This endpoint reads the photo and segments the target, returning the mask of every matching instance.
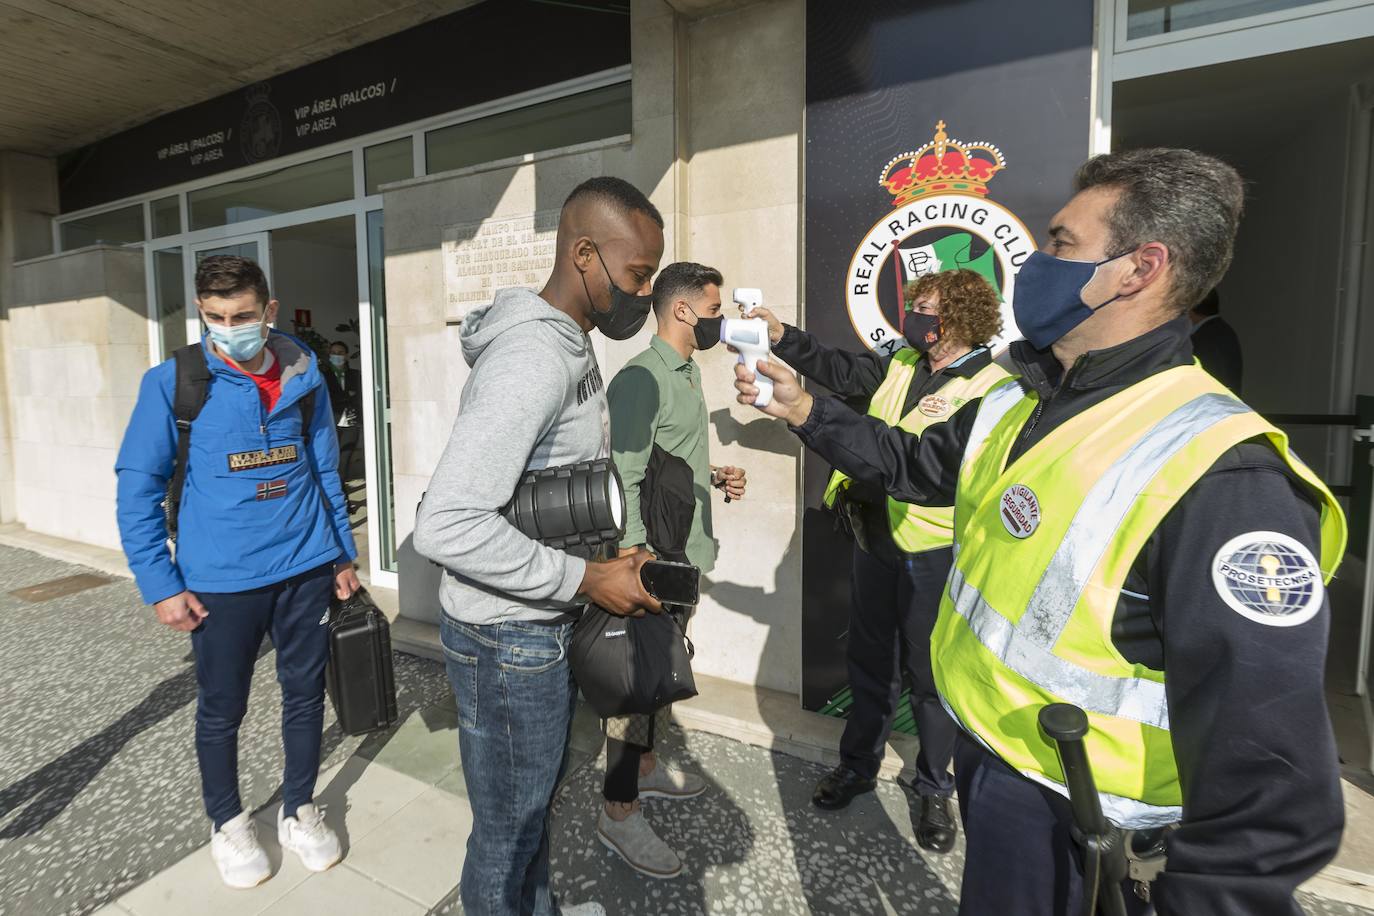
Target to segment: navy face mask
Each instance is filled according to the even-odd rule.
[[[1030,344],[1038,350],[1045,350],[1092,315],[1097,310],[1121,297],[1115,296],[1096,306],[1089,306],[1082,301],[1082,290],[1092,279],[1100,266],[1125,256],[1128,252],[1096,262],[1061,259],[1035,250],[1026,260],[1016,275],[1013,299],[1013,312],[1017,326]]]

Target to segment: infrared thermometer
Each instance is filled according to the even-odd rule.
[[[767,322],[763,319],[737,319],[723,319],[721,327],[721,341],[734,348],[739,354],[738,362],[747,366],[755,375],[755,384],[759,391],[754,402],[755,407],[765,407],[772,401],[773,381],[757,371],[757,365],[769,361],[769,342]],[[733,292],[733,301],[742,307],[745,313],[762,305],[762,292],[757,288],[735,288]]]

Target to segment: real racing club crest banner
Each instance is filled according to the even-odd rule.
[[[972,268],[988,279],[1003,299],[1004,340],[1017,336],[1010,309],[1017,270],[1043,238],[1049,219],[1069,197],[1073,170],[1088,156],[1094,3],[1089,0],[950,0],[915,3],[904,0],[807,0],[805,182],[805,329],[832,346],[890,354],[902,346],[902,288],[926,272]],[[844,659],[850,616],[850,542],[836,531],[820,500],[831,468],[809,453],[804,460],[803,577],[803,706],[845,716],[851,704]],[[906,702],[897,708],[896,729],[913,731]],[[927,596],[933,614],[939,595]]]

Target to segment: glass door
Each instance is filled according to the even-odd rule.
[[[185,279],[185,302],[193,305],[195,298],[194,279],[196,268],[207,257],[218,255],[235,255],[248,258],[257,262],[267,276],[270,289],[272,280],[269,234],[262,232],[192,245],[187,250],[187,262],[184,267]],[[202,332],[198,311],[192,306],[186,320],[187,341],[199,340]]]
[[[187,333],[191,325],[187,309],[188,302],[183,250],[180,246],[150,252],[152,282],[151,286],[154,302],[150,325],[152,336],[150,349],[156,362],[170,358],[176,350],[188,343]]]
[[[366,440],[372,447],[367,451],[370,510],[368,514],[371,576],[373,583],[396,589],[398,572],[395,537],[395,507],[392,468],[385,283],[384,278],[385,253],[383,233],[383,210],[366,213],[364,226],[366,259],[366,296],[360,307],[360,326],[364,333],[363,346],[364,381],[369,395],[364,404]]]

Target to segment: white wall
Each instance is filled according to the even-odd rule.
[[[473,169],[401,183],[385,190],[389,354],[402,614],[423,619],[438,613],[434,570],[409,549],[414,511],[447,439],[467,371],[459,353],[457,325],[445,323],[444,267],[440,247],[445,227],[491,217],[522,216],[559,207],[575,184],[602,173],[627,178],[650,196],[667,221],[664,263],[692,259],[720,267],[728,285],[761,286],[783,321],[796,322],[799,308],[800,135],[803,109],[804,7],[802,0],[769,0],[697,20],[683,20],[662,0],[634,0],[632,10],[633,142],[578,150],[502,168]],[[712,461],[745,466],[750,476],[750,492],[741,503],[716,505],[715,528],[722,548],[713,583],[693,623],[697,671],[798,693],[800,677],[800,578],[797,445],[780,425],[733,401],[731,356],[722,349],[701,356],[705,395],[712,418]],[[603,372],[608,379],[649,341],[653,320],[633,341],[600,341]]]
[[[4,354],[15,466],[17,520],[34,531],[116,549],[120,546],[115,517],[115,458],[149,360],[143,253],[138,249],[93,247],[21,263],[14,270],[14,299],[9,308]]]
[[[13,278],[15,262],[47,255],[52,251],[51,218],[58,210],[58,187],[55,160],[8,151],[0,151],[0,352],[4,351],[9,333],[7,311],[13,300]],[[5,373],[0,373],[0,522],[10,522],[16,519],[16,493],[14,473],[13,430]]]
[[[688,25],[687,236],[677,256],[720,268],[727,286],[761,287],[767,304],[787,323],[800,324],[801,256],[801,143],[805,49],[804,2],[788,0],[757,4],[695,21]],[[801,653],[800,442],[780,423],[735,402],[733,356],[721,346],[698,356],[711,423],[712,463],[745,467],[750,487],[743,501],[727,505],[713,496],[715,532],[721,549],[711,585],[693,628],[699,670],[732,680],[800,693]],[[727,315],[739,314],[727,300]]]

